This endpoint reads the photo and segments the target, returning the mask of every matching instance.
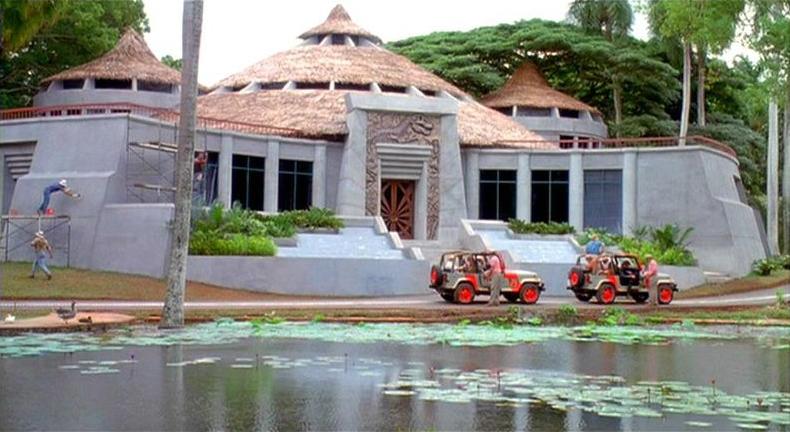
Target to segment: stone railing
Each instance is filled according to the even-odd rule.
[[[37,118],[72,116],[81,116],[115,114],[129,114],[157,119],[170,123],[177,123],[179,118],[179,111],[163,109],[128,103],[107,103],[105,104],[85,104],[39,107],[34,107],[0,110],[0,121]],[[225,120],[202,116],[197,116],[197,129],[214,129],[227,130],[244,133],[264,135],[273,135],[294,137],[300,135],[298,130],[259,124]]]
[[[569,149],[588,150],[622,148],[656,148],[679,147],[680,143],[679,137],[641,137],[637,138],[582,139],[549,141],[549,143],[554,144],[560,149],[571,150]],[[731,156],[737,158],[736,152],[729,146],[714,139],[702,136],[695,135],[691,136],[687,136],[685,145],[692,146],[692,145],[708,147]],[[533,144],[546,141],[503,141],[495,143],[504,147],[516,147],[520,144]]]

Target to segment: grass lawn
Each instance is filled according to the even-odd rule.
[[[723,283],[716,283],[706,284],[676,293],[676,298],[680,299],[684,299],[732,294],[741,293],[778,287],[786,284],[790,284],[790,271],[786,270],[782,270],[773,273],[769,276],[764,276],[750,275]]]
[[[161,301],[165,298],[165,280],[147,277],[108,272],[92,271],[70,268],[50,268],[53,272],[53,280],[47,280],[40,272],[34,280],[29,278],[31,263],[2,263],[2,286],[0,286],[0,296],[3,300],[42,299],[120,300]],[[200,283],[189,282],[186,291],[186,300],[203,301],[213,300],[222,301],[269,300],[287,296],[251,292],[240,290],[227,289]]]

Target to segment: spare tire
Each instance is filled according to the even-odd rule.
[[[569,272],[568,276],[568,280],[571,288],[576,289],[580,288],[584,285],[585,277],[584,270],[579,267],[573,267]]]
[[[437,266],[433,265],[430,272],[430,287],[436,287],[441,286],[443,282],[443,275]]]

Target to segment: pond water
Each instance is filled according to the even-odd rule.
[[[579,328],[372,324],[357,326],[330,324],[261,324],[219,322],[191,327],[184,331],[163,333],[140,327],[108,335],[30,335],[0,339],[0,430],[38,429],[79,430],[548,430],[790,430],[790,329],[705,329],[678,326],[664,329],[583,327]]]

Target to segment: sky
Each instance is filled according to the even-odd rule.
[[[323,21],[339,0],[204,0],[203,28],[200,57],[199,80],[202,84],[210,85],[275,53],[289,49],[299,43],[298,35]],[[387,42],[439,31],[465,31],[480,27],[512,22],[524,19],[538,18],[557,21],[565,20],[570,0],[492,0],[469,2],[445,0],[343,0],[342,4],[354,22]],[[176,58],[181,58],[181,28],[182,0],[143,0],[151,31],[144,35],[147,42],[157,56],[171,55]],[[649,37],[648,25],[645,17],[637,12],[631,35],[644,40]],[[728,61],[738,54],[748,54],[742,46],[736,44],[722,56]]]

